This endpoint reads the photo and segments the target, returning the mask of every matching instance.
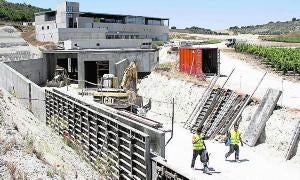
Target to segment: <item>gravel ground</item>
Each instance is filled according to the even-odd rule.
[[[290,47],[294,48],[296,47],[300,47],[300,43],[292,43],[280,42],[264,41],[259,38],[259,35],[248,34],[230,35],[215,35],[197,34],[188,34],[191,36],[196,36],[200,38],[211,39],[215,39],[224,40],[234,38],[238,40],[238,41],[245,42],[252,44],[254,44],[266,46],[270,46],[285,47]]]
[[[0,179],[26,178],[31,179],[101,179],[100,176],[86,161],[64,142],[62,138],[54,132],[51,128],[46,126],[45,123],[37,119],[12,97],[5,91],[2,90],[0,92],[0,146],[1,150],[0,157]]]
[[[192,154],[192,148],[190,143],[192,134],[188,131],[182,128],[182,124],[187,118],[195,105],[196,99],[200,99],[205,88],[193,85],[181,80],[174,78],[162,76],[158,73],[153,73],[139,84],[139,93],[145,97],[152,98],[152,108],[147,115],[148,117],[161,122],[169,129],[171,120],[170,113],[172,112],[171,99],[175,97],[175,126],[173,138],[166,147],[166,158],[168,162],[187,174],[189,174],[191,179],[238,179],[283,179],[286,177],[295,180],[299,179],[300,175],[299,171],[300,165],[300,156],[299,145],[297,154],[289,161],[285,161],[285,155],[290,141],[295,129],[296,124],[300,118],[299,112],[293,111],[283,108],[274,111],[266,125],[264,135],[259,145],[254,147],[245,146],[241,148],[241,156],[242,163],[238,164],[229,161],[233,159],[232,155],[228,161],[224,161],[224,154],[229,150],[223,144],[213,141],[207,141],[208,150],[211,155],[210,165],[213,175],[209,176],[202,173],[200,164],[197,159],[196,166],[198,170],[194,171],[190,170],[190,165]],[[243,118],[240,125],[240,129],[242,134],[249,123],[249,120],[259,105],[251,105],[246,108],[243,113]],[[166,134],[166,140],[170,138],[170,134]]]
[[[174,121],[178,123],[185,122],[189,115],[192,111],[194,107],[201,97],[205,89],[203,86],[194,85],[193,83],[189,83],[184,81],[173,78],[169,78],[165,76],[162,76],[158,73],[153,73],[146,78],[142,80],[140,84],[138,84],[139,94],[143,96],[147,103],[149,98],[152,98],[152,106],[151,110],[147,113],[147,117],[152,119],[163,123],[168,126],[171,122],[172,112],[172,100],[174,97],[175,106],[175,117]]]
[[[212,141],[207,142],[208,149],[211,154],[211,159],[210,166],[215,169],[212,176],[203,175],[201,171],[191,171],[189,167],[192,155],[190,142],[191,136],[190,132],[182,128],[182,122],[185,122],[199,98],[200,99],[204,90],[204,86],[197,86],[182,79],[172,78],[172,76],[161,75],[161,73],[153,73],[139,83],[139,93],[143,96],[153,99],[152,108],[147,115],[150,118],[162,122],[170,129],[172,107],[170,104],[172,98],[175,97],[175,125],[174,136],[166,148],[166,157],[168,162],[190,175],[192,179],[203,179],[204,177],[208,179],[283,179],[287,177],[290,179],[299,179],[300,157],[299,144],[297,154],[289,161],[285,161],[285,155],[294,132],[297,123],[300,119],[300,112],[287,108],[283,108],[275,110],[267,122],[264,132],[260,140],[260,144],[254,147],[245,146],[241,148],[241,159],[244,161],[238,165],[224,160],[224,154],[228,149],[222,144]],[[250,93],[254,88],[257,83],[257,76],[262,70],[258,67],[254,67],[248,63],[242,62],[237,58],[233,59],[223,52],[221,58],[221,68],[223,74],[228,74],[232,67],[237,67],[236,75],[232,77],[231,82],[228,83],[228,88],[233,88],[238,91]],[[246,107],[243,113],[243,118],[240,125],[240,129],[242,134],[249,124],[250,120],[258,105],[251,105]],[[270,74],[263,82],[262,89],[254,96],[261,97],[264,95],[266,88],[280,86],[276,84],[281,80],[274,74]],[[289,105],[297,104],[297,101],[286,98],[293,95],[289,92],[295,93],[297,89],[289,88],[291,89],[284,88],[284,99],[279,101],[279,104],[283,103]],[[297,87],[299,84],[288,81],[284,81],[286,87],[290,83]],[[201,167],[196,161],[196,167],[200,169]],[[171,134],[166,134],[167,141]],[[165,63],[169,60],[161,60]],[[222,77],[219,84],[222,84]],[[241,75],[246,76],[248,77],[241,77]],[[168,59],[168,56],[163,57]]]

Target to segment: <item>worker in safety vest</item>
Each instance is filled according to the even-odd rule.
[[[207,165],[209,158],[206,150],[206,146],[204,142],[205,139],[208,139],[200,132],[202,131],[202,127],[198,129],[197,130],[195,134],[194,134],[192,138],[193,150],[193,155],[192,159],[191,168],[194,169],[195,161],[199,154],[200,158],[200,161],[203,163],[204,167],[203,172],[205,173],[209,173],[209,170]]]
[[[229,152],[225,154],[225,159],[226,161],[228,157],[234,152],[235,152],[235,160],[236,162],[240,162],[239,159],[239,144],[240,142],[242,147],[243,145],[243,143],[241,138],[241,134],[238,130],[238,125],[236,124],[235,123],[234,127],[235,128],[228,133],[228,137],[230,140],[230,147]]]

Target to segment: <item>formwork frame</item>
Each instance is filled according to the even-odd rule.
[[[102,113],[96,111],[69,98],[54,92],[46,90],[46,123],[52,127],[61,135],[68,136],[72,143],[79,145],[84,155],[86,160],[90,161],[95,168],[99,168],[99,165],[103,165],[111,169],[111,179],[151,179],[151,171],[150,148],[149,135],[146,134],[120,122]]]

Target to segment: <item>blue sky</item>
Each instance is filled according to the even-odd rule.
[[[100,0],[96,1],[88,0],[74,0],[80,3],[80,11],[111,13],[128,14],[149,16],[166,17],[170,18],[170,26],[175,26],[179,28],[183,28],[193,26],[193,25],[206,28],[217,29],[225,29],[231,26],[251,25],[262,24],[271,21],[284,21],[291,20],[293,17],[300,18],[300,0]],[[57,4],[64,1],[58,0],[7,0],[10,2],[14,2],[25,3],[45,8],[50,8],[55,9]]]

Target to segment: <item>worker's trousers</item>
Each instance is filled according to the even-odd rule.
[[[204,156],[205,151],[204,150],[206,149],[202,149],[200,150],[193,150],[193,155],[192,159],[191,168],[194,168],[196,158],[197,158],[199,154],[200,157],[200,162],[201,160],[201,156]],[[204,168],[207,167],[207,162],[202,162],[204,166]]]
[[[234,151],[235,153],[235,160],[239,160],[239,145],[237,144],[230,144],[230,148],[229,152],[225,154],[225,156],[226,158],[230,156]]]

